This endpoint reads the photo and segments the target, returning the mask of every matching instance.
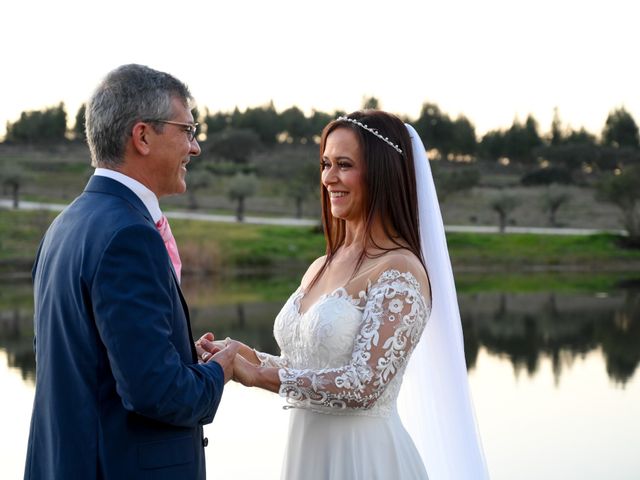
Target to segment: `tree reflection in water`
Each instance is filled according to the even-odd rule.
[[[541,357],[545,356],[551,359],[556,380],[559,381],[563,366],[571,363],[575,357],[584,355],[598,347],[602,350],[609,378],[623,384],[632,377],[640,360],[640,288],[622,288],[608,295],[598,294],[563,294],[549,293],[519,294],[499,293],[462,295],[460,299],[468,367],[473,369],[480,346],[492,354],[509,358],[517,374],[524,369],[531,375],[536,373]]]
[[[623,385],[632,377],[640,361],[640,283],[627,283],[607,293],[485,293],[463,294],[459,296],[468,368],[473,370],[481,346],[491,354],[510,359],[516,375],[523,371],[532,376],[536,373],[542,356],[551,358],[556,381],[560,381],[563,369],[576,358],[596,349],[601,349],[608,375],[614,382]],[[295,280],[251,280],[229,284],[192,279],[185,282],[185,295],[191,306],[191,317],[194,336],[210,330],[220,339],[228,336],[237,338],[261,350],[276,354],[278,349],[272,334],[273,320],[288,296],[295,288]],[[29,285],[5,285],[0,294],[0,349],[7,351],[10,367],[19,368],[25,381],[34,382],[35,363],[33,353],[33,308]]]

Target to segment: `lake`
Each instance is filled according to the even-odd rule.
[[[470,385],[492,480],[532,479],[630,480],[640,478],[640,300],[640,279],[587,274],[540,274],[502,275],[481,273],[457,275]],[[213,424],[206,427],[209,478],[278,479],[289,413],[281,408],[285,403],[276,395],[264,391],[244,389],[230,381]],[[32,294],[29,282],[3,282],[0,287],[0,390],[3,394],[0,415],[0,478],[22,478],[36,366],[32,351]],[[277,348],[272,336],[272,321],[289,294],[297,287],[298,278],[253,278],[224,280],[186,277],[184,284],[185,295],[190,303],[194,336],[210,330],[220,337],[233,336],[261,350],[275,353]]]

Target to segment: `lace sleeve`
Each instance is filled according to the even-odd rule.
[[[260,362],[260,366],[265,367],[286,368],[288,364],[285,358],[281,356],[276,356],[266,353],[255,350],[254,351],[257,357]]]
[[[401,273],[394,269],[383,273],[378,281],[368,289],[361,327],[354,341],[354,347],[350,363],[339,368],[316,370],[298,370],[282,368],[278,371],[281,383],[279,393],[296,406],[310,408],[318,407],[370,409],[397,373],[403,371],[407,361],[421,335],[426,323],[428,312],[418,283],[410,273]]]

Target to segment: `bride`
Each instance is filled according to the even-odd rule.
[[[291,412],[288,440],[282,473],[282,479],[488,479],[469,395],[463,354],[460,320],[441,217],[424,147],[414,129],[389,113],[367,110],[337,118],[325,127],[320,142],[322,217],[326,240],[326,255],[314,261],[275,320],[274,334],[281,351],[280,357],[258,352],[242,343],[234,365],[234,379],[246,386],[263,388],[285,397]],[[199,347],[205,361],[221,344],[203,338]],[[396,404],[402,403],[402,416]]]

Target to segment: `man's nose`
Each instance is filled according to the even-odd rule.
[[[194,139],[191,143],[190,155],[192,156],[196,156],[200,155],[201,151],[201,150],[200,146],[198,142],[194,137]]]

